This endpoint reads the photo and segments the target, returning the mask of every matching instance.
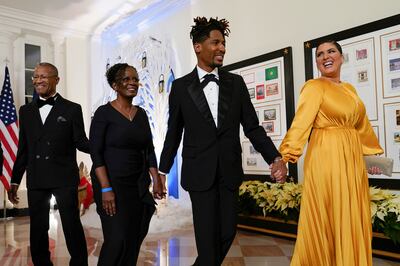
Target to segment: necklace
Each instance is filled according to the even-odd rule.
[[[125,112],[123,108],[122,109],[122,105],[118,102],[120,101],[115,100],[117,101],[115,101],[119,108],[122,114],[123,114],[128,117],[131,122],[133,119],[133,112],[132,112],[134,108],[134,106],[132,105],[130,105],[130,108],[128,112]]]

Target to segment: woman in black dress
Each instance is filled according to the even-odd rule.
[[[155,210],[154,206],[155,202],[149,193],[150,178],[148,172],[153,178],[153,197],[159,199],[164,196],[161,181],[158,174],[157,163],[147,116],[144,110],[137,106],[132,105],[132,99],[137,95],[139,80],[136,69],[128,64],[116,64],[107,71],[106,76],[109,84],[117,93],[117,99],[99,107],[95,113],[91,124],[90,135],[90,148],[93,164],[91,173],[93,182],[94,196],[102,225],[104,240],[97,265],[118,266],[136,265],[141,243],[147,233],[151,216]]]

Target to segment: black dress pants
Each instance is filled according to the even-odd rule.
[[[127,183],[118,183],[118,180],[110,178],[115,195],[116,207],[116,214],[112,216],[106,214],[102,206],[102,196],[101,189],[97,181],[93,181],[94,194],[97,207],[97,211],[100,217],[102,226],[104,241],[99,255],[98,266],[135,266],[138,258],[142,241],[147,232],[143,230],[142,222],[146,206],[139,197],[137,185],[132,181],[134,185]],[[130,177],[128,178],[137,182],[137,177]]]
[[[192,204],[193,219],[196,243],[198,255],[194,265],[199,266],[212,266],[221,265],[225,257],[228,252],[236,234],[237,219],[238,189],[231,190],[224,185],[222,181],[218,182],[206,191],[189,191]]]
[[[28,200],[30,219],[30,244],[32,260],[35,266],[42,266],[53,265],[50,259],[48,229],[49,231],[49,215],[51,194],[55,196],[60,215],[67,248],[71,256],[70,262],[70,266],[84,266],[88,265],[88,259],[86,242],[82,225],[80,219],[78,205],[78,188],[75,186],[71,187],[65,187],[46,189],[28,189]]]

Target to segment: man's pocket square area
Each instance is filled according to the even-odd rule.
[[[57,117],[57,122],[65,122],[68,120],[62,116],[58,116],[60,117]]]

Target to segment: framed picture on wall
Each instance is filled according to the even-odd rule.
[[[380,38],[382,51],[382,55],[381,60],[383,72],[383,94],[385,98],[400,97],[400,35],[400,31],[394,31],[381,35]]]
[[[394,159],[393,173],[400,173],[400,160],[398,160],[400,157],[400,102],[395,102],[397,103],[384,104],[384,114],[385,132],[386,148],[385,153],[388,155],[386,156]]]
[[[284,135],[282,135],[281,125],[286,123],[286,121],[282,121],[286,119],[286,118],[282,116],[281,111],[281,105],[279,104],[263,104],[259,105],[256,105],[255,108],[257,113],[262,114],[258,116],[260,124],[265,130],[268,136],[269,136],[274,139],[283,139]]]
[[[246,180],[251,180],[256,179],[265,180],[265,175],[270,175],[270,171],[269,166],[264,160],[261,154],[257,151],[255,149],[249,140],[244,140],[242,143],[242,161],[243,159],[242,166],[245,173],[251,172],[253,174],[246,174],[245,176]],[[282,140],[274,140],[274,145],[279,146]]]
[[[256,151],[250,141],[247,140],[242,142],[242,148],[243,170],[246,172],[251,172],[256,173],[261,175],[266,173],[270,174],[269,166],[268,165],[264,160],[260,153]]]
[[[400,189],[400,105],[398,97],[400,97],[400,15],[396,15],[373,22],[304,42],[306,80],[320,77],[315,61],[316,47],[322,40],[336,40],[343,48],[343,62],[341,70],[341,80],[351,83],[356,89],[359,96],[365,105],[368,118],[372,122],[374,131],[377,136],[386,156],[394,159],[394,172],[392,177],[380,176],[369,176],[370,185],[393,189]],[[399,111],[398,122],[395,112]],[[379,131],[385,133],[380,135]]]
[[[273,141],[277,148],[287,131],[293,119],[295,110],[294,101],[293,78],[292,53],[291,47],[287,47],[282,49],[222,67],[226,70],[238,74],[242,76],[247,86],[251,100],[258,116],[260,126],[264,128],[265,132]],[[240,137],[242,145],[242,165],[245,173],[246,179],[265,179],[270,173],[268,164],[263,159],[261,154],[257,153],[252,145],[241,130]],[[297,182],[297,164],[289,164],[289,175]]]
[[[282,100],[283,95],[280,89],[282,86],[282,62],[279,60],[274,60],[262,65],[257,65],[247,68],[241,70],[236,73],[240,74],[243,78],[248,88],[255,88],[256,92],[256,97],[251,97],[252,103],[255,104],[260,104],[264,103],[278,100]]]

